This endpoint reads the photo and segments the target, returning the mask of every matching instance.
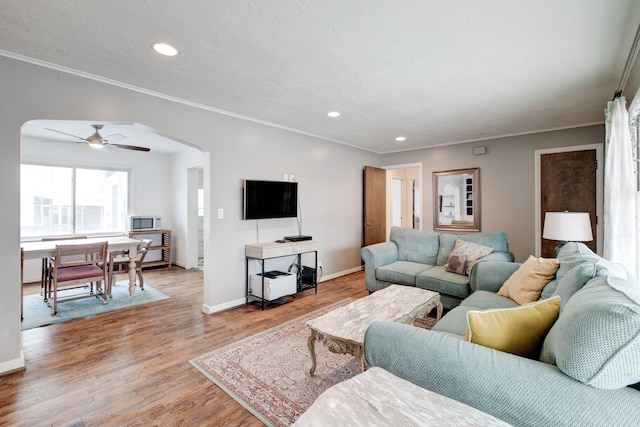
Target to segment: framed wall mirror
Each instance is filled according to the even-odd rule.
[[[480,197],[479,168],[472,168],[437,172],[433,172],[433,177],[434,213],[433,218],[435,231],[451,231],[480,232]]]

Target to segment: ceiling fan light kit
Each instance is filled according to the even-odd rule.
[[[115,144],[114,142],[122,141],[128,137],[121,134],[112,134],[105,137],[102,136],[99,131],[103,128],[103,124],[93,124],[91,125],[94,129],[94,133],[90,136],[86,138],[58,130],[49,128],[44,129],[69,136],[78,139],[75,141],[53,141],[56,142],[74,142],[78,143],[85,142],[93,148],[100,149],[105,152],[109,152],[108,147],[115,147],[125,149],[145,152],[149,152],[150,148],[139,146],[120,144]]]

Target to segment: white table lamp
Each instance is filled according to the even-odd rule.
[[[567,242],[579,242],[592,241],[593,237],[589,213],[585,212],[547,212],[545,215],[544,229],[542,237],[549,240],[555,240],[560,242],[556,249],[556,254],[563,245]]]

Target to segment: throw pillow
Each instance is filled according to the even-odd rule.
[[[616,389],[640,382],[640,303],[640,289],[637,283],[616,277],[605,276],[592,279],[572,296],[563,309],[557,321],[545,339],[540,357],[541,362],[554,364],[567,375],[579,381],[599,389]]]
[[[532,255],[507,279],[499,290],[497,294],[503,296],[508,297],[520,304],[524,304],[538,300],[541,292],[545,285],[553,279],[559,267],[559,260],[550,258],[537,258]]]
[[[493,252],[493,248],[464,240],[458,239],[456,242],[454,247],[450,254],[459,255],[465,255],[467,258],[467,266],[465,272],[466,275],[469,275],[471,268],[476,261],[482,257],[486,256]],[[443,267],[447,270],[448,264]]]
[[[559,295],[548,299],[513,308],[499,309],[480,311],[472,310],[467,313],[467,328],[464,338],[465,340],[502,351],[530,358],[538,358],[544,339],[558,317],[561,301]]]
[[[445,270],[449,272],[455,273],[461,275],[466,275],[467,257],[468,256],[464,255],[450,254],[448,260]]]

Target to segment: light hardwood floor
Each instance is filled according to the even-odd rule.
[[[256,305],[242,306],[212,315],[202,314],[203,289],[201,272],[174,267],[170,269],[145,270],[145,283],[169,295],[168,300],[21,332],[27,371],[0,376],[0,425],[25,426],[261,426],[261,422],[194,368],[188,360],[345,298],[366,296],[363,271],[320,283],[317,295],[312,289],[299,294],[288,303],[270,306],[262,312]],[[39,293],[39,285],[27,285],[25,294]]]

